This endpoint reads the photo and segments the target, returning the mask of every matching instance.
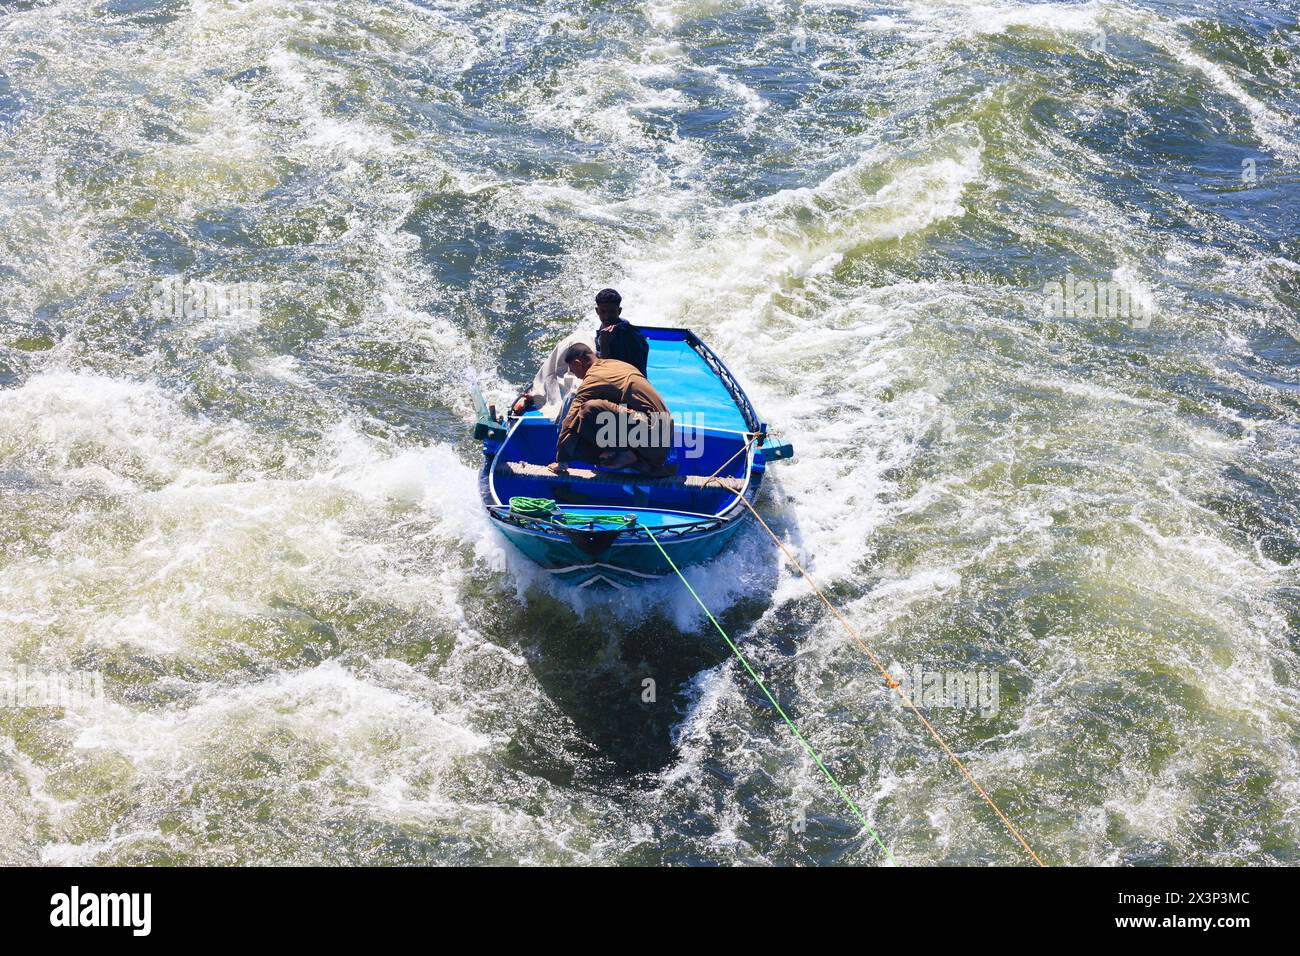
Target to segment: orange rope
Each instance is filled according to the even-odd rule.
[[[906,693],[843,615],[829,600],[809,573],[804,569],[744,496],[739,496],[739,500],[746,506],[827,607],[880,671],[887,685],[897,692],[906,705],[913,711],[931,735],[987,804],[1038,866],[1045,866],[1010,820],[999,808],[916,705]]]
[[[706,485],[720,474],[733,461],[742,454],[746,452],[750,446],[758,436],[757,434],[750,434],[744,445],[725,462],[712,474],[706,478],[704,483]]]

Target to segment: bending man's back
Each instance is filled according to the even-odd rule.
[[[647,473],[666,473],[665,463],[672,446],[673,428],[670,412],[658,393],[634,366],[618,360],[597,358],[586,344],[575,344],[566,352],[565,360],[571,372],[582,381],[566,416],[559,426],[556,461],[551,467],[558,471],[567,460],[590,460],[612,468],[632,467]]]

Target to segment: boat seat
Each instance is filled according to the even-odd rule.
[[[564,474],[554,474],[546,466],[529,462],[516,461],[503,463],[497,470],[517,477],[554,482],[575,482],[620,485],[634,484],[640,486],[723,489],[738,494],[744,490],[744,480],[739,478],[719,476],[712,478],[702,475],[673,476],[657,478],[630,473],[607,472],[581,468],[568,468]]]

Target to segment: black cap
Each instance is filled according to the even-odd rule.
[[[621,296],[617,291],[611,288],[605,288],[598,292],[595,298],[596,305],[610,304],[621,305]]]

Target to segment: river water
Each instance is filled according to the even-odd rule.
[[[1294,2],[903,0],[896,2],[233,0],[6,0],[0,21],[0,664],[11,676],[94,675],[100,688],[60,703],[0,706],[0,863],[277,863],[888,864],[676,580],[614,595],[559,587],[509,549],[479,513],[467,380],[506,400],[562,334],[593,321],[592,293],[613,284],[633,322],[691,326],[721,355],[798,458],[774,467],[758,506],[891,668],[997,678],[994,705],[926,711],[1045,862],[1084,864],[1295,864],[1300,833],[1300,240],[1300,31]],[[688,575],[901,864],[1021,864],[1028,859],[759,530],[748,528],[720,558]]]

